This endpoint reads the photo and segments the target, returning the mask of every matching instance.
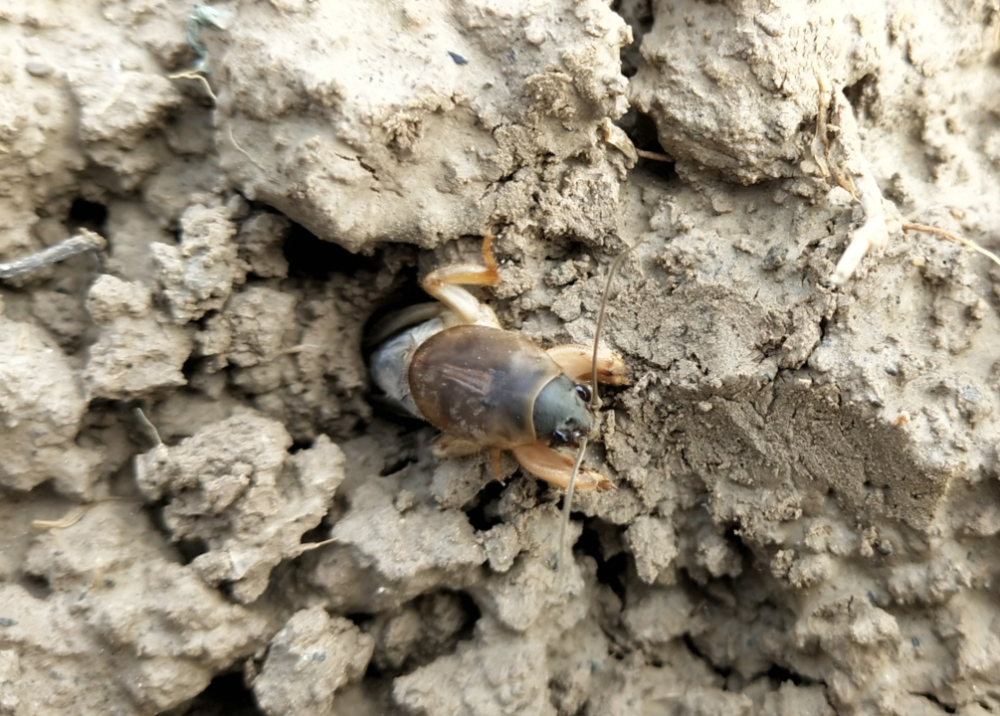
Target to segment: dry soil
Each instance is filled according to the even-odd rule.
[[[0,12],[0,263],[21,259],[89,228],[107,239],[107,248],[0,281],[0,715],[185,714],[508,716],[1000,714],[1000,268],[968,248],[904,226],[931,225],[997,250],[1000,240],[1000,11],[996,0],[850,1],[522,0],[274,0],[199,7],[177,0],[5,1]],[[610,262],[633,246],[612,288],[603,342],[626,359],[633,385],[606,391],[603,436],[587,459],[620,489],[577,496],[571,525],[572,561],[555,572],[562,493],[505,462],[501,485],[483,457],[435,462],[431,427],[397,419],[380,406],[366,376],[364,332],[384,312],[419,299],[418,278],[437,266],[479,259],[480,236],[497,230],[503,284],[483,293],[507,327],[546,345],[591,341]]]

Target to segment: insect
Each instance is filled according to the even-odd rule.
[[[613,483],[597,471],[580,466],[573,453],[597,433],[596,405],[592,401],[592,380],[616,386],[629,384],[624,360],[606,349],[574,344],[559,345],[545,350],[519,334],[503,329],[493,309],[477,300],[464,286],[500,284],[499,266],[493,252],[494,236],[486,235],[481,249],[485,265],[463,264],[440,268],[425,276],[420,286],[437,301],[407,308],[380,324],[371,339],[380,344],[369,361],[373,380],[393,405],[414,417],[424,419],[442,431],[432,449],[437,458],[466,456],[487,450],[491,453],[495,475],[499,477],[501,452],[510,451],[525,470],[556,486],[584,491],[615,489]]]

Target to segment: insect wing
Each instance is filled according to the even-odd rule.
[[[423,343],[414,355],[409,372],[410,389],[417,406],[426,419],[444,432],[483,445],[502,449],[537,441],[531,416],[534,402],[541,389],[562,371],[548,355],[528,339],[511,332],[483,326],[463,325],[444,330]]]
[[[492,393],[494,386],[494,376],[492,371],[474,367],[450,364],[438,366],[437,373],[442,380],[442,386],[449,385],[443,389],[456,389],[469,394],[486,398]]]

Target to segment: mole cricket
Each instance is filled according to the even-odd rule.
[[[371,376],[389,402],[404,413],[425,420],[443,432],[435,441],[432,454],[439,459],[491,452],[495,477],[499,477],[501,452],[511,451],[524,470],[568,492],[564,512],[567,519],[573,488],[585,491],[615,489],[612,482],[595,470],[580,466],[587,441],[597,436],[599,399],[593,382],[618,386],[629,385],[625,362],[613,352],[599,347],[599,334],[611,279],[624,253],[613,264],[604,293],[593,345],[566,344],[543,349],[527,338],[502,327],[494,311],[462,287],[474,285],[495,286],[500,283],[499,266],[493,251],[494,235],[487,234],[482,244],[483,265],[461,264],[437,268],[420,281],[423,290],[437,300],[412,306],[388,317],[377,326],[370,340],[377,346],[370,359]]]

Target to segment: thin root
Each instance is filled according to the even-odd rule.
[[[213,103],[218,103],[218,99],[211,87],[207,79],[202,73],[197,70],[189,70],[184,72],[171,75],[168,75],[168,79],[190,79],[200,81],[204,86]]]
[[[839,186],[849,193],[855,201],[861,201],[861,196],[853,179],[850,175],[846,176],[842,175],[839,171],[833,168],[831,170],[833,178]]]
[[[48,530],[65,529],[79,522],[85,514],[89,506],[85,505],[81,505],[72,509],[68,512],[60,520],[33,520],[30,527],[35,530]]]
[[[116,501],[123,501],[129,498],[113,496],[101,499],[89,504],[79,505],[71,509],[61,518],[57,520],[33,520],[30,525],[33,530],[55,530],[64,529],[76,524],[82,519],[89,509],[99,504]]]
[[[143,428],[155,446],[162,446],[163,442],[156,427],[152,423],[141,408],[135,407],[133,413],[136,419]]]
[[[822,73],[816,72],[819,86],[819,107],[813,153],[824,177],[831,178],[860,202],[866,219],[853,233],[849,244],[837,264],[829,282],[835,285],[843,285],[852,277],[864,256],[873,248],[884,246],[890,234],[900,228],[904,231],[919,231],[930,233],[967,247],[987,257],[1000,266],[1000,257],[975,243],[946,230],[924,225],[898,222],[898,218],[891,218],[886,211],[886,203],[874,178],[872,168],[861,151],[856,121],[842,93],[831,93]],[[846,174],[841,173],[832,156],[835,147],[844,155],[840,164],[847,170]]]
[[[107,245],[104,238],[95,233],[82,228],[79,235],[67,239],[36,253],[11,262],[0,264],[0,280],[31,272],[45,266],[56,263],[89,250],[103,250]]]
[[[905,231],[918,231],[933,234],[948,240],[965,246],[985,256],[1000,267],[1000,258],[994,253],[980,246],[974,242],[951,232],[938,228],[920,224],[904,223],[901,228]]]
[[[848,246],[839,260],[829,280],[832,285],[842,286],[853,276],[864,257],[874,248],[881,248],[887,244],[891,233],[898,231],[898,220],[886,211],[886,203],[875,179],[873,169],[862,151],[857,124],[849,104],[841,91],[832,92],[821,73],[817,71],[817,80],[819,87],[819,114],[817,120],[817,136],[821,144],[814,139],[813,152],[822,174],[831,178],[861,204],[865,216],[864,222],[853,231]],[[839,155],[834,158],[835,150]]]
[[[293,551],[291,556],[296,557],[300,556],[305,553],[338,541],[338,538],[331,538],[317,542],[313,542],[301,544]]]
[[[228,130],[229,137],[234,147],[251,161],[253,164],[266,173],[266,169],[246,150],[236,141],[232,127],[229,125]]]
[[[635,150],[637,155],[642,158],[658,161],[667,162],[674,162],[675,160],[670,156],[664,153],[645,150],[637,148]]]
[[[818,94],[818,101],[816,129],[811,148],[815,160],[824,179],[829,179],[831,175],[827,158],[830,153],[830,142],[828,134],[827,119],[830,107],[831,95],[829,88],[822,73],[817,69],[815,73],[819,89]]]
[[[195,69],[167,76],[170,79],[187,79],[198,80],[204,85],[207,92],[215,104],[218,104],[218,98],[212,89],[207,79],[201,71]],[[243,148],[236,140],[231,126],[227,126],[227,130],[229,138],[235,149],[241,153],[250,160],[253,164],[266,173],[266,169],[255,159],[253,155]]]

